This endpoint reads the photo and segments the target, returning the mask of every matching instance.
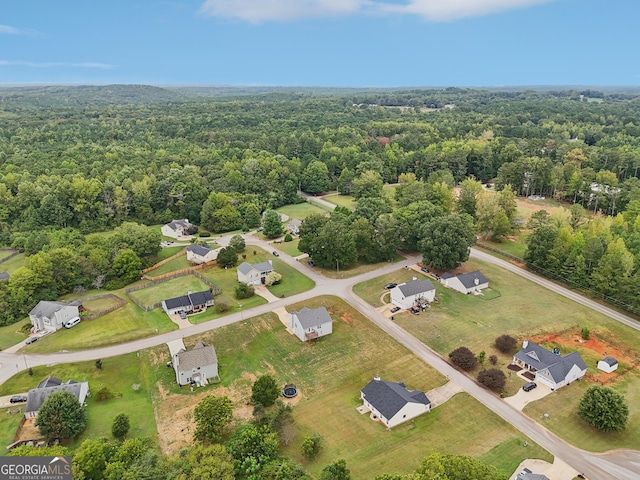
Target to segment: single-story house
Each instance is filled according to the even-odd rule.
[[[406,282],[398,285],[390,290],[391,303],[403,309],[408,309],[414,306],[422,304],[426,302],[430,303],[434,301],[436,291],[434,286],[429,279],[418,280],[414,278],[412,281]]]
[[[161,227],[161,231],[162,235],[173,238],[177,238],[188,235],[187,230],[193,226],[187,219],[182,219],[178,220],[173,220],[166,224]]]
[[[289,329],[302,341],[309,341],[332,333],[332,319],[325,307],[322,306],[314,309],[303,308],[297,312],[293,312],[289,314]]]
[[[597,368],[607,373],[611,373],[618,368],[618,362],[615,358],[610,356],[606,356],[597,363]]]
[[[187,260],[192,263],[196,264],[200,264],[207,263],[211,261],[216,260],[219,252],[222,248],[215,249],[211,249],[207,247],[195,244],[193,244],[188,247],[186,252]]]
[[[440,277],[440,282],[446,286],[464,294],[479,293],[483,288],[488,288],[489,284],[488,281],[480,271],[476,271],[468,273],[460,273],[456,275],[446,272]]]
[[[298,235],[299,233],[299,228],[302,222],[301,220],[295,218],[290,220],[287,226],[287,228],[291,234]]]
[[[2,281],[9,280],[10,276],[11,275],[7,272],[0,272],[0,281]]]
[[[516,479],[517,480],[550,480],[548,477],[542,474],[537,474],[533,473],[530,469],[526,468],[523,468],[521,472],[517,474]]]
[[[364,402],[364,406],[371,412],[371,418],[380,422],[389,428],[391,428],[431,410],[431,403],[424,392],[416,390],[412,392],[406,388],[405,384],[398,382],[389,382],[381,380],[379,376],[375,376],[374,379],[361,390],[361,398]]]
[[[251,264],[244,262],[237,267],[237,275],[238,281],[250,285],[257,285],[264,284],[266,280],[266,277],[269,273],[274,271],[271,259],[266,262],[262,262],[257,264]]]
[[[180,386],[194,383],[200,386],[206,385],[211,378],[218,379],[218,362],[216,353],[214,347],[199,340],[192,350],[181,349],[173,356],[173,366],[176,373],[176,381]]]
[[[209,307],[214,305],[214,300],[213,293],[209,290],[198,292],[188,292],[187,295],[165,300],[163,300],[162,305],[163,310],[169,315],[182,312],[189,313],[193,313],[205,310]]]
[[[558,355],[542,347],[531,341],[524,340],[522,349],[513,356],[513,363],[518,365],[535,373],[535,380],[555,390],[583,377],[586,373],[587,368],[579,353],[575,351],[563,356]]]
[[[77,382],[73,380],[69,380],[64,383],[59,379],[50,376],[38,384],[36,388],[29,390],[27,397],[27,401],[24,414],[25,418],[33,418],[37,417],[39,409],[48,397],[52,394],[59,391],[66,391],[74,395],[78,400],[80,405],[84,405],[85,400],[89,393],[89,386],[88,382]]]
[[[67,321],[79,316],[79,311],[78,302],[68,303],[49,301],[40,301],[29,313],[29,317],[33,326],[32,331],[48,330],[53,331],[61,329]]]

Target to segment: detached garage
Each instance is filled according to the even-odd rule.
[[[600,360],[597,365],[597,368],[607,373],[611,373],[618,368],[618,361],[614,357],[608,356]]]

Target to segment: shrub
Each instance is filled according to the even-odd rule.
[[[233,248],[237,253],[243,252],[246,246],[246,245],[245,241],[242,236],[238,235],[234,235],[230,240],[229,245],[229,247]]]
[[[95,365],[98,370],[102,370],[102,361],[101,359],[97,359],[95,362]]]
[[[210,237],[211,237],[211,233],[209,232],[204,232],[204,231],[199,233],[199,237],[203,238]]]
[[[477,364],[477,359],[471,350],[464,346],[456,349],[449,353],[449,357],[454,364],[467,371],[472,370]]]
[[[222,313],[227,312],[230,308],[230,300],[227,298],[223,297],[219,297],[215,302],[214,309],[216,313]]]
[[[113,398],[113,393],[109,388],[105,386],[96,393],[95,400],[99,402]]]
[[[130,426],[129,416],[123,413],[119,413],[114,419],[112,426],[112,435],[116,438],[120,439],[124,437],[128,433]]]
[[[289,233],[287,233],[284,238],[284,242],[291,242],[293,239],[292,235]]]
[[[490,369],[481,371],[477,376],[478,381],[492,390],[499,391],[503,389],[506,383],[506,377],[503,371],[499,369],[495,368]]]
[[[304,457],[310,460],[316,456],[320,449],[321,445],[321,436],[316,433],[305,437],[301,445],[301,452]]]
[[[485,351],[481,351],[478,355],[477,357],[478,363],[483,366],[486,358],[486,354]]]
[[[498,357],[495,355],[491,355],[489,358],[489,360],[492,365],[496,365],[498,361]]]
[[[241,282],[239,282],[235,289],[235,294],[237,299],[243,299],[252,297],[255,293],[254,287]]]
[[[273,405],[280,394],[280,390],[276,381],[271,375],[263,375],[254,382],[252,389],[251,401],[256,404],[260,404],[266,407]]]
[[[581,331],[582,338],[585,340],[589,340],[590,338],[590,331],[587,327],[583,327]]]
[[[496,348],[501,352],[506,354],[513,352],[517,344],[517,340],[513,337],[506,334],[504,334],[496,338],[495,343]]]

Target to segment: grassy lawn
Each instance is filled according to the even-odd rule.
[[[28,334],[22,332],[22,327],[25,325],[31,325],[30,320],[26,318],[13,324],[0,327],[0,350],[3,350],[9,347],[21,342],[25,340]]]
[[[100,312],[105,310],[117,304],[118,300],[116,298],[109,296],[111,297],[107,297],[83,301],[82,305],[86,308],[88,314],[92,314]]]
[[[149,271],[146,275],[153,276],[158,276],[175,271],[181,270],[190,267],[195,266],[187,260],[186,254],[178,257],[166,263],[155,269]]]
[[[396,271],[358,284],[353,287],[353,291],[359,296],[373,306],[377,308],[383,305],[381,301],[381,296],[388,292],[383,286],[389,283],[395,283],[400,284],[412,280],[413,276],[419,279],[431,278],[412,269],[400,269]],[[389,300],[388,294],[385,300]]]
[[[209,290],[210,287],[197,277],[192,274],[180,277],[129,293],[129,294],[145,306],[160,302],[165,299],[174,298],[179,296],[186,295],[189,291],[194,292]]]
[[[283,214],[288,215],[290,219],[296,218],[302,220],[308,216],[312,214],[326,214],[325,210],[306,202],[298,204],[288,205],[278,208],[276,211]]]
[[[500,453],[499,467],[510,474],[522,459],[532,457],[551,459],[549,455],[466,394],[459,394],[433,411],[390,431],[355,410],[360,403],[358,391],[378,373],[384,379],[406,382],[408,388],[427,391],[445,383],[445,378],[416,357],[340,299],[324,296],[286,307],[290,312],[305,307],[326,306],[334,320],[333,333],[310,344],[300,342],[287,332],[275,315],[267,314],[195,337],[184,338],[188,349],[201,339],[215,344],[220,366],[221,384],[206,388],[214,394],[226,394],[235,401],[236,413],[246,411],[251,385],[256,376],[267,373],[274,375],[279,383],[295,383],[300,391],[293,413],[298,434],[283,453],[304,465],[310,473],[317,475],[323,466],[337,458],[345,458],[354,479],[371,478],[371,472],[406,473],[416,468],[421,458],[434,449],[477,456],[490,454],[501,445],[529,442],[527,449],[513,448]],[[168,358],[167,347],[157,347],[152,354],[158,358],[156,376],[164,391],[187,398],[196,394],[173,386],[173,376],[165,372],[162,363]],[[317,431],[323,438],[323,448],[318,458],[311,463],[300,456],[300,445],[304,436]],[[472,411],[474,415],[460,415]]]
[[[12,274],[20,267],[24,266],[25,255],[26,254],[22,253],[15,256],[4,262],[0,263],[0,271],[5,272],[9,272],[7,273]]]
[[[524,258],[527,246],[526,241],[529,231],[521,231],[518,232],[510,238],[500,242],[483,240],[478,242],[490,247],[520,258]]]
[[[333,195],[322,198],[326,201],[338,205],[343,206],[352,210],[355,210],[356,206],[356,202],[353,196],[349,195]]]
[[[4,447],[13,443],[15,434],[24,414],[24,404],[18,405],[7,408],[0,409],[0,445],[2,446],[3,452],[5,452]]]
[[[354,266],[347,269],[340,268],[339,271],[336,269],[331,269],[316,267],[323,275],[329,278],[348,278],[381,268],[389,263],[401,261],[404,257],[396,254],[391,262],[383,262],[372,264],[358,262]]]
[[[284,242],[278,245],[278,249],[293,257],[296,257],[304,253],[298,250],[299,239],[295,238],[292,242]]]
[[[7,257],[13,253],[13,251],[7,250],[0,250],[0,260],[1,260]]]
[[[102,370],[98,370],[93,361],[80,363],[37,367],[33,367],[33,376],[29,376],[27,371],[18,374],[0,387],[0,396],[28,390],[35,387],[38,382],[50,375],[56,376],[64,381],[71,379],[78,381],[88,381],[92,397],[87,399],[88,424],[86,430],[69,445],[72,449],[80,445],[82,441],[88,438],[96,439],[104,437],[111,438],[111,425],[114,417],[121,412],[129,415],[131,427],[128,437],[149,437],[155,440],[156,434],[156,425],[149,390],[150,384],[148,366],[134,353],[102,360]],[[95,395],[102,387],[108,387],[117,397],[100,403],[95,400]],[[0,431],[4,436],[6,431],[1,422],[7,419],[0,420]],[[132,384],[140,384],[139,391],[134,391]],[[13,428],[11,435],[16,432]]]
[[[183,246],[172,246],[174,247],[170,247],[162,248],[157,256],[159,261],[163,260],[172,256],[176,254],[186,247]]]

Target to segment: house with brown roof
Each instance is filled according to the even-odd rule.
[[[208,384],[210,380],[219,380],[218,363],[216,352],[214,347],[199,340],[192,350],[180,349],[173,357],[172,363],[176,374],[176,381],[180,386],[184,385],[195,384],[199,386],[203,386]]]

